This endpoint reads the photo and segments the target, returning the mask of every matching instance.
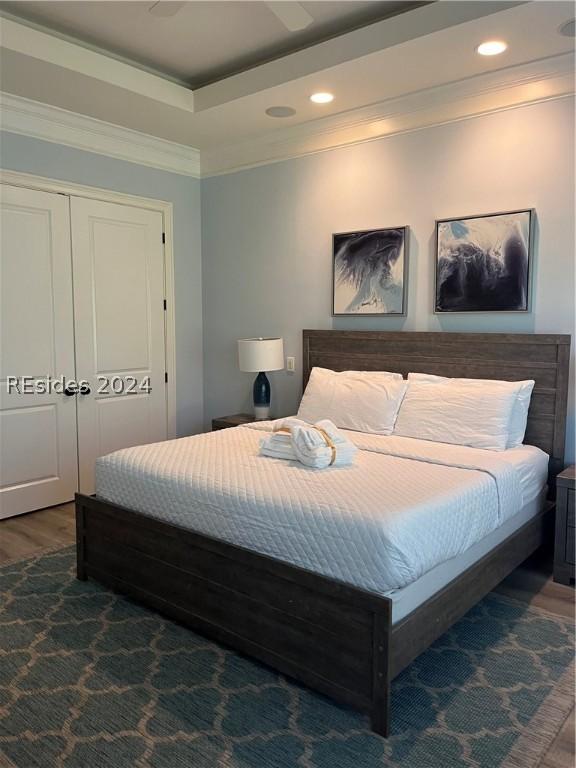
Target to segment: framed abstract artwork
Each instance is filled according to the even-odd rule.
[[[530,303],[530,278],[531,274],[533,210],[516,211],[436,221],[435,288],[435,313],[466,312],[528,312]]]
[[[401,316],[406,314],[407,262],[407,235],[408,227],[400,227],[333,234],[333,315]]]

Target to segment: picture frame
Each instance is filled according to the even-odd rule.
[[[409,227],[403,226],[335,233],[332,237],[332,317],[385,317],[390,316],[405,317],[407,312],[408,254],[408,243]]]
[[[473,313],[529,313],[531,309],[535,210],[531,208],[441,219],[436,220],[436,231],[434,261],[434,314]]]

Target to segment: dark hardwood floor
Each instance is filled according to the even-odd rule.
[[[70,503],[48,508],[0,521],[0,565],[11,560],[22,559],[39,553],[47,549],[67,546],[75,542],[75,527],[74,504]]]
[[[45,550],[66,546],[75,543],[74,505],[70,503],[0,521],[0,564],[38,554]],[[530,558],[497,587],[496,591],[548,611],[554,614],[575,619],[574,588],[554,583],[551,576],[552,570],[551,553],[543,553]],[[565,721],[556,738],[541,762],[539,768],[573,768],[575,764],[574,734],[575,730],[575,713],[574,708]]]

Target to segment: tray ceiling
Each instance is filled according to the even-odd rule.
[[[312,19],[309,26],[299,31],[290,31],[269,6],[289,4],[217,0],[179,3],[161,0],[166,12],[173,15],[159,16],[149,12],[155,0],[145,2],[117,0],[113,2],[67,0],[60,2],[0,2],[0,9],[119,56],[154,71],[173,77],[194,87],[218,80],[375,21],[425,4],[408,0],[320,2],[304,2],[299,4]]]

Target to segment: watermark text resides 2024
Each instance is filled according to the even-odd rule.
[[[75,380],[62,375],[57,377],[49,376],[42,377],[34,376],[6,376],[7,394],[27,394],[34,395],[57,394],[61,395],[88,394],[92,391],[90,382],[85,379]],[[148,394],[152,391],[150,376],[146,375],[139,379],[134,376],[107,376],[100,375],[96,376],[97,384],[95,393],[99,395],[122,394]]]

